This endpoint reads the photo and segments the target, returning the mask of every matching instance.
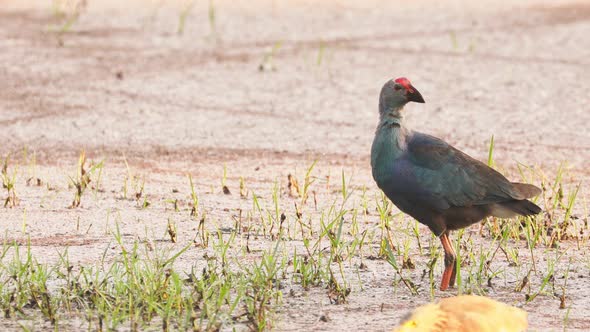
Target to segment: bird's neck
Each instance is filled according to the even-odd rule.
[[[380,122],[378,128],[378,129],[383,128],[392,128],[396,127],[398,128],[402,128],[404,124],[404,119],[402,114],[403,106],[399,106],[401,107],[394,108],[381,112]]]
[[[406,147],[406,141],[407,137],[411,132],[411,130],[405,127],[403,117],[386,117],[380,121],[380,123],[377,129],[377,135],[381,136],[385,140],[387,148],[394,154],[401,153]]]
[[[372,165],[389,165],[403,154],[406,148],[406,143],[407,137],[411,131],[405,128],[403,118],[400,113],[401,109],[400,107],[399,109],[388,112],[382,112],[380,120],[373,143],[371,155]]]

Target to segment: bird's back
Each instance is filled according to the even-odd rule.
[[[539,194],[540,189],[528,184],[512,183],[501,174],[483,163],[469,156],[436,137],[399,128],[386,128],[377,132],[372,152],[373,175],[378,185],[398,208],[430,227],[437,235],[447,229],[454,229],[467,226],[495,213],[502,217],[507,217],[516,214],[528,215],[538,213],[541,209],[525,199]],[[434,226],[435,218],[440,224]],[[452,223],[458,224],[453,227]]]

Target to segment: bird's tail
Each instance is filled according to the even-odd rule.
[[[540,207],[530,201],[526,200],[512,200],[514,201],[503,202],[498,204],[502,208],[498,210],[503,210],[507,212],[506,210],[513,212],[514,214],[518,214],[524,216],[536,215],[542,211]],[[499,217],[503,217],[502,215],[498,215]],[[501,212],[497,214],[502,214]]]
[[[511,195],[513,199],[508,201],[496,203],[491,206],[491,215],[501,218],[510,218],[516,215],[529,216],[539,214],[542,210],[540,207],[526,199],[537,196],[542,193],[541,189],[533,185],[524,183],[518,183],[511,183],[513,187],[513,191],[514,195]]]
[[[523,198],[531,198],[537,196],[542,193],[541,189],[533,185],[525,183],[519,183],[515,182],[511,184],[518,190],[516,191],[520,192],[522,194]]]

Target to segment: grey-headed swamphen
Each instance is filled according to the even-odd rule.
[[[372,175],[378,186],[399,209],[430,228],[433,233],[440,238],[445,254],[445,268],[442,278],[440,289],[444,291],[455,283],[456,267],[455,253],[448,236],[450,231],[466,227],[490,216],[505,218],[521,215],[525,216],[538,214],[542,209],[526,199],[539,195],[541,191],[538,187],[528,184],[511,182],[498,172],[479,161],[474,159],[443,141],[435,137],[411,130],[404,125],[403,108],[410,101],[424,103],[423,97],[412,85],[408,79],[402,77],[385,83],[380,93],[379,108],[379,121],[371,151]]]

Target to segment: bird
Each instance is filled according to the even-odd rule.
[[[540,194],[541,190],[534,185],[510,181],[501,174],[487,165],[471,157],[438,138],[408,128],[404,121],[404,107],[408,102],[425,103],[421,94],[406,77],[386,81],[381,90],[379,100],[379,120],[371,149],[371,161],[372,175],[377,185],[396,207],[430,229],[441,241],[444,252],[444,270],[439,290],[444,291],[455,284],[456,268],[456,255],[449,237],[449,232],[463,228],[478,222],[489,216],[508,218],[518,215],[527,216],[536,215],[542,211],[540,207],[528,200]]]
[[[442,299],[437,303],[430,303],[417,308],[412,312],[403,317],[399,325],[393,332],[466,332],[476,331],[483,332],[519,332],[526,331],[528,324],[526,311],[483,296],[467,295],[462,295]]]

